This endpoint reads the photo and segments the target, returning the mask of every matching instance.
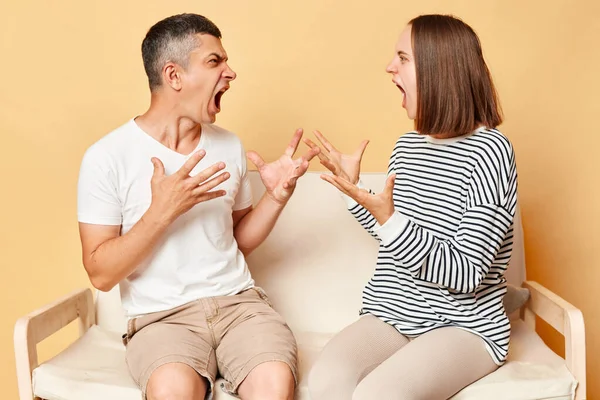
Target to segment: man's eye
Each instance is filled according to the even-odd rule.
[[[210,61],[209,59],[209,63],[217,64],[218,62],[219,61],[215,59],[211,59]]]

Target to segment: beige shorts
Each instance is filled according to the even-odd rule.
[[[146,396],[146,386],[153,371],[160,366],[169,363],[183,363],[193,368],[210,382],[210,390],[214,390],[214,384],[219,374],[227,381],[222,389],[231,394],[236,394],[239,386],[253,368],[262,363],[272,361],[284,362],[289,366],[297,382],[297,346],[294,336],[282,317],[272,308],[265,293],[259,288],[255,287],[233,296],[203,298],[171,310],[148,314],[129,320],[127,334],[122,338],[126,346],[126,359],[132,377],[141,388],[144,400]]]

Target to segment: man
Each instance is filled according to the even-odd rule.
[[[225,390],[244,399],[292,399],[297,375],[297,351],[294,337],[282,317],[272,309],[264,292],[254,284],[244,258],[266,238],[293,192],[297,179],[307,171],[309,161],[319,152],[311,149],[303,158],[292,159],[302,135],[298,129],[284,155],[268,165],[253,151],[247,155],[257,168],[267,191],[254,210],[242,144],[234,134],[214,125],[223,95],[237,75],[228,65],[219,29],[204,16],[183,13],[160,21],[149,30],[142,44],[142,54],[151,92],[151,103],[148,111],[110,133],[89,148],[82,161],[78,191],[78,213],[84,265],[92,284],[100,290],[107,291],[120,283],[122,302],[128,317],[128,329],[124,339],[127,347],[127,362],[132,376],[147,399],[203,399],[210,396],[218,373],[226,379]]]

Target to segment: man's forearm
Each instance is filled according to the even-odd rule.
[[[149,254],[168,226],[168,222],[155,218],[147,212],[126,234],[106,241],[91,253],[84,264],[93,286],[102,291],[108,291],[125,278],[135,271],[142,262]]]
[[[266,194],[261,199],[254,209],[244,216],[240,221],[235,228],[234,233],[239,248],[245,256],[249,255],[256,248],[265,240],[272,230],[285,205],[277,202]]]

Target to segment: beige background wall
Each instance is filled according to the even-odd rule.
[[[600,135],[596,119],[600,114],[600,55],[600,3],[594,0],[413,1],[385,0],[366,2],[361,0],[245,1],[81,1],[1,0],[0,5],[0,175],[0,270],[3,276],[0,286],[0,383],[3,399],[17,398],[11,330],[17,317],[87,282],[81,265],[76,218],[76,182],[80,159],[87,146],[134,115],[144,111],[149,101],[139,50],[145,31],[160,18],[186,11],[206,14],[221,27],[232,66],[240,75],[223,101],[223,110],[218,122],[239,134],[247,148],[257,150],[268,160],[279,155],[296,127],[319,128],[344,150],[351,150],[363,138],[372,139],[364,161],[364,171],[383,171],[396,137],[412,127],[401,107],[401,97],[384,71],[398,33],[409,19],[424,12],[456,13],[478,30],[503,103],[507,121],[501,127],[513,142],[517,153],[529,275],[582,309],[587,323],[589,399],[600,399],[600,350],[599,267],[600,192],[598,182]],[[41,346],[43,358],[60,349],[75,332],[71,329]],[[557,337],[544,330],[544,336],[561,352]]]

